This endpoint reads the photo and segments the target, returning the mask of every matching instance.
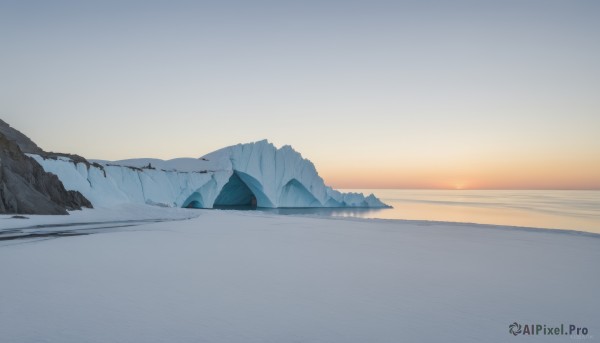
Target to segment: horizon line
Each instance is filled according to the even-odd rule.
[[[417,188],[403,187],[399,188],[389,187],[371,187],[373,188],[365,187],[354,187],[350,188],[344,187],[336,187],[336,189],[351,190],[377,190],[375,189],[384,190],[438,190],[461,191],[468,191],[491,190],[498,190],[514,191],[518,190],[527,191],[534,191],[532,190],[541,191],[600,191],[600,188],[464,188],[460,189],[452,188]]]

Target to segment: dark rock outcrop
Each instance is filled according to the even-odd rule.
[[[67,191],[56,175],[47,172],[33,159],[27,156],[24,152],[31,153],[44,154],[44,151],[27,137],[4,122],[0,120],[0,213],[37,214],[68,214],[66,210],[78,210],[84,207],[92,208],[92,204],[80,193],[75,191]]]
[[[101,166],[95,163],[91,163],[79,155],[73,154],[50,152],[45,151],[38,146],[28,137],[19,131],[12,127],[0,118],[0,135],[4,135],[7,139],[16,143],[23,153],[27,153],[39,155],[47,159],[53,159],[55,160],[59,157],[67,157],[75,163],[82,163],[89,167],[93,165],[97,167]]]
[[[7,140],[15,142],[23,153],[40,154],[46,153],[40,148],[34,142],[25,135],[19,131],[13,128],[7,123],[0,118],[0,135],[4,136]]]

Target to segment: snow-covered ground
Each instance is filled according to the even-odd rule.
[[[468,224],[281,216],[255,212],[171,209],[133,207],[113,213],[109,209],[74,212],[72,216],[36,217],[29,219],[0,219],[0,230],[65,221],[72,223],[125,220],[193,218],[187,220],[140,224],[133,230],[100,231],[94,234],[50,239],[20,239],[0,242],[0,342],[362,342],[447,342],[576,341],[568,335],[513,337],[509,332],[510,323],[551,325],[572,324],[587,328],[590,340],[600,339],[600,268],[600,235],[564,231],[534,230]]]

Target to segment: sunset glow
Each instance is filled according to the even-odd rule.
[[[589,156],[589,160],[573,161],[566,162],[559,160],[542,162],[534,161],[527,163],[513,165],[489,164],[459,168],[440,166],[433,168],[414,166],[387,168],[374,166],[367,168],[347,166],[340,168],[320,168],[320,173],[326,181],[335,187],[344,188],[385,188],[438,189],[600,189],[600,161],[597,157]]]

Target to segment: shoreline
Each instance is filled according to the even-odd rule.
[[[53,229],[57,232],[77,231],[90,226],[97,225],[122,224],[126,227],[163,222],[168,222],[194,219],[202,216],[202,213],[218,212],[269,218],[285,217],[372,223],[392,223],[422,226],[448,226],[458,228],[487,229],[532,232],[553,232],[559,234],[582,236],[594,238],[600,238],[600,233],[571,229],[566,229],[495,224],[488,224],[469,222],[403,219],[369,218],[342,216],[328,216],[312,214],[280,214],[263,211],[208,209],[194,209],[168,208],[140,205],[128,205],[120,207],[88,209],[78,211],[70,211],[68,216],[50,215],[21,215],[27,218],[16,218],[14,214],[0,214],[0,241],[4,234],[20,230],[38,230]],[[90,217],[94,220],[76,220]],[[105,216],[110,217],[105,220],[99,219]]]

